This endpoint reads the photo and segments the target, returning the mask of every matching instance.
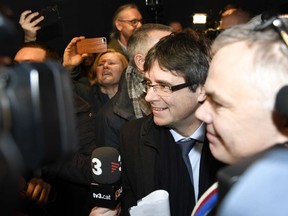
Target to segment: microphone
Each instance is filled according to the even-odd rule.
[[[91,161],[92,175],[94,182],[91,183],[91,190],[92,204],[93,206],[109,208],[110,209],[115,209],[119,202],[121,197],[122,191],[122,187],[120,178],[121,174],[121,160],[119,152],[117,149],[110,147],[101,147],[96,149],[92,152]]]
[[[283,87],[279,90],[279,91],[276,96],[275,109],[277,112],[286,117],[288,117],[288,87],[287,85]]]

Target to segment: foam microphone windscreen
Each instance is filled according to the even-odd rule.
[[[97,148],[93,151],[91,160],[92,164],[92,176],[95,182],[99,183],[100,184],[112,184],[116,182],[120,179],[121,172],[120,159],[120,155],[118,150],[114,148],[110,147],[99,147],[101,148]]]
[[[102,147],[95,149],[92,153],[91,161],[92,175],[94,182],[91,183],[91,201],[93,206],[102,207],[113,209],[117,206],[120,201],[121,196],[122,192],[121,179],[120,181],[121,175],[121,160],[120,155],[117,149],[110,147]]]

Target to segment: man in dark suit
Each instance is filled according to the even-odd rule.
[[[171,216],[180,216],[191,215],[192,210],[198,198],[215,180],[215,174],[221,166],[211,155],[205,136],[205,124],[195,117],[195,111],[205,99],[205,93],[203,87],[207,74],[210,57],[208,50],[208,44],[204,37],[192,31],[167,36],[162,39],[148,52],[144,63],[146,94],[145,100],[150,103],[153,114],[145,118],[134,120],[124,125],[121,132],[120,152],[122,159],[123,194],[122,213],[128,216],[128,209],[136,204],[139,199],[158,189],[165,189],[169,194]],[[192,143],[193,147],[188,150],[188,158],[182,157],[182,148]]]
[[[207,135],[211,152],[217,159],[231,165],[228,169],[234,176],[230,178],[228,172],[221,172],[227,174],[224,178],[219,178],[219,197],[224,198],[220,192],[226,192],[232,182],[238,182],[225,199],[219,199],[218,215],[265,215],[282,215],[287,214],[283,209],[282,203],[278,201],[280,197],[287,202],[282,194],[285,186],[279,188],[279,184],[286,176],[282,169],[282,177],[276,172],[275,163],[278,167],[282,163],[287,166],[279,155],[271,160],[267,155],[263,154],[265,171],[263,171],[259,153],[266,151],[271,153],[276,146],[284,151],[287,146],[288,138],[286,109],[287,93],[280,90],[288,84],[288,64],[287,51],[288,20],[287,16],[278,14],[274,10],[255,17],[247,24],[236,26],[226,30],[215,38],[211,48],[213,58],[210,64],[209,73],[205,85],[206,99],[196,112],[197,117],[206,123]],[[249,164],[251,168],[241,174]],[[221,180],[226,187],[221,187]],[[284,4],[279,11],[286,8]],[[281,97],[278,95],[279,89]],[[253,199],[253,205],[250,204]]]
[[[96,116],[97,131],[96,138],[96,142],[108,146],[118,148],[119,144],[120,130],[124,123],[133,119],[141,118],[151,113],[149,104],[145,100],[144,86],[140,84],[144,78],[143,67],[146,55],[149,49],[159,41],[163,37],[171,34],[171,28],[168,26],[160,24],[143,24],[129,39],[128,47],[129,59],[129,64],[126,70],[122,74],[120,79],[118,91],[115,96],[108,101],[99,111]]]

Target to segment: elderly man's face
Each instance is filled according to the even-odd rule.
[[[118,30],[120,33],[120,37],[122,37],[126,39],[124,40],[128,40],[133,33],[139,28],[142,26],[142,16],[140,12],[137,9],[133,8],[129,8],[127,9],[122,11],[119,15],[118,21],[117,19],[116,22],[116,26]]]
[[[207,95],[207,99],[196,112],[196,116],[207,124],[207,138],[211,141],[209,145],[212,153],[217,159],[226,163],[234,163],[241,159],[259,152],[275,144],[275,137],[278,132],[272,121],[272,114],[271,109],[264,105],[267,99],[263,93],[255,85],[256,82],[260,82],[260,80],[255,80],[253,62],[253,50],[247,47],[244,42],[240,42],[226,46],[218,51],[212,60],[209,71],[207,80],[205,84],[205,88]]]

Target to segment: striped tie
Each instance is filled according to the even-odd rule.
[[[195,144],[196,142],[196,140],[190,138],[190,139],[181,140],[177,142],[178,145],[182,153],[182,156],[188,170],[192,184],[193,186],[193,178],[192,167],[190,163],[190,160],[188,155],[191,150]]]

